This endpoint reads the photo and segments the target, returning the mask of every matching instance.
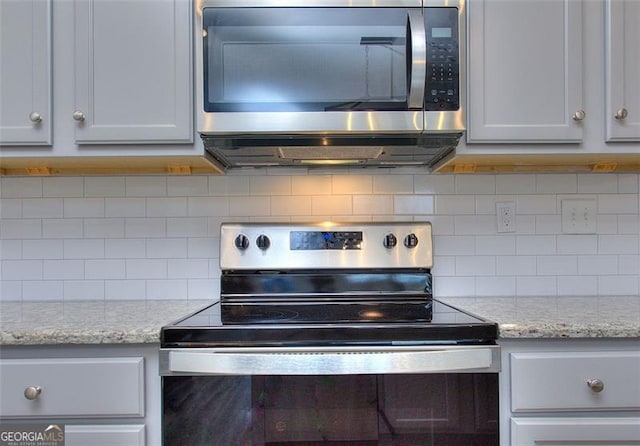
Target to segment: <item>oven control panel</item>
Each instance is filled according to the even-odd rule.
[[[431,224],[427,222],[399,222],[377,223],[368,222],[355,224],[321,223],[314,224],[234,223],[223,223],[221,227],[220,250],[220,265],[222,270],[241,269],[284,269],[329,268],[333,269],[348,268],[432,268],[432,241]]]

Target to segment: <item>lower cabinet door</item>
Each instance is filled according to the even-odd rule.
[[[559,444],[575,446],[592,446],[596,444],[602,446],[640,445],[640,418],[634,417],[615,417],[603,418],[511,418],[511,446],[532,446],[546,444]]]
[[[145,425],[135,424],[137,425],[65,425],[65,446],[145,446]]]

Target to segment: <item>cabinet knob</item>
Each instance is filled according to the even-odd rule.
[[[625,108],[621,108],[617,110],[614,116],[616,120],[623,120],[627,118],[628,114],[628,110]]]
[[[83,112],[79,111],[74,111],[72,115],[73,119],[81,122],[85,120],[85,116]]]
[[[29,119],[34,123],[38,123],[42,122],[43,119],[40,113],[36,112],[31,112],[29,115]]]
[[[42,392],[42,388],[39,386],[29,386],[25,388],[24,393],[25,398],[29,400],[36,400]]]
[[[587,386],[595,393],[601,393],[604,388],[604,382],[599,379],[591,379],[587,380]]]
[[[579,110],[575,112],[572,117],[574,121],[581,121],[585,119],[586,114],[584,110]]]

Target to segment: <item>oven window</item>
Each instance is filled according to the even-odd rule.
[[[354,445],[497,446],[498,440],[498,374],[426,374],[418,375],[263,376],[196,376],[163,378],[163,438],[165,446],[256,445]]]

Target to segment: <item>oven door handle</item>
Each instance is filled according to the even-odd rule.
[[[483,346],[479,347],[465,346],[440,348],[428,347],[424,348],[372,349],[299,349],[293,348],[271,349],[249,348],[242,350],[208,349],[210,348],[160,349],[160,372],[161,376],[180,375],[339,375],[372,374],[433,373],[487,373],[500,371],[500,346]]]

